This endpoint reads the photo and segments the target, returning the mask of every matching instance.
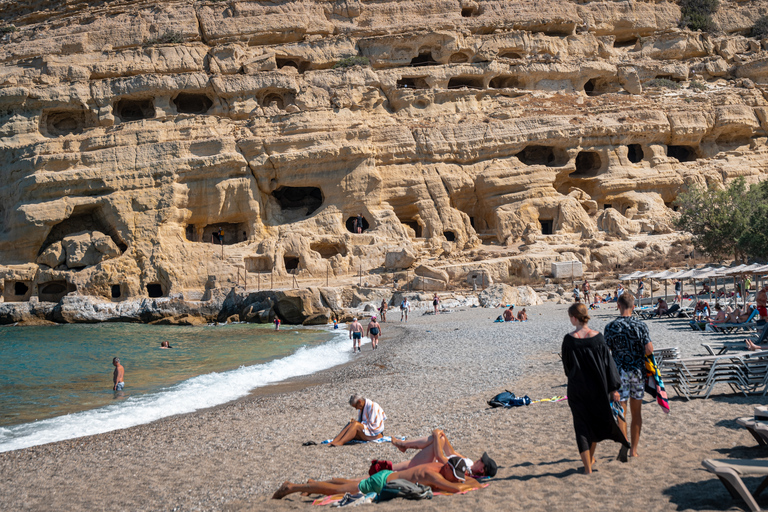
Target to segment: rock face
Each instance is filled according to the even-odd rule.
[[[53,0],[41,12],[23,2],[4,2],[0,41],[0,176],[0,278],[6,300],[24,300],[46,283],[105,298],[160,297],[205,288],[211,274],[222,282],[263,279],[262,272],[280,278],[341,276],[366,268],[405,268],[425,257],[457,258],[488,243],[526,252],[525,258],[501,271],[533,276],[558,254],[539,255],[549,236],[573,245],[583,238],[654,236],[671,232],[674,198],[692,184],[719,186],[741,175],[751,183],[765,179],[768,166],[768,100],[768,55],[761,41],[744,37],[766,6],[766,1],[722,1],[715,18],[719,36],[679,29],[680,8],[673,2],[624,2],[380,1],[168,2],[93,3]]]
[[[543,302],[537,293],[531,287],[525,286],[521,286],[515,287],[504,284],[495,284],[483,291],[478,296],[479,303],[483,307],[495,307],[508,305],[523,306],[533,306],[542,304]]]

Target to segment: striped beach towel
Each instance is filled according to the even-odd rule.
[[[658,405],[662,408],[663,412],[668,414],[670,412],[670,408],[667,395],[664,384],[661,378],[653,353],[646,356],[645,363],[646,376],[645,391],[647,392],[657,400]]]
[[[387,418],[381,407],[376,403],[369,399],[365,399],[365,406],[360,413],[358,421],[363,424],[364,432],[366,436],[376,436],[383,432],[384,428],[384,422]]]

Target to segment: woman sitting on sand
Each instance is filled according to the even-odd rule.
[[[585,305],[576,303],[567,310],[571,323],[576,329],[564,337],[561,350],[564,370],[568,380],[567,389],[568,401],[572,414],[578,449],[584,465],[584,474],[590,474],[596,461],[594,455],[597,442],[608,439],[621,443],[620,460],[626,462],[629,443],[613,416],[611,401],[617,402],[621,399],[618,390],[621,385],[621,379],[613,358],[605,342],[602,334],[589,328],[587,324],[590,318]]]
[[[413,440],[403,441],[393,438],[392,444],[404,453],[409,449],[416,449],[421,450],[411,460],[392,464],[392,470],[400,471],[420,465],[435,462],[446,463],[450,457],[457,456],[465,460],[467,467],[467,474],[473,478],[492,477],[496,475],[497,469],[496,463],[485,452],[479,460],[474,462],[455,451],[444,432],[436,428],[430,436]],[[384,461],[372,461],[375,463]]]
[[[521,308],[523,309],[518,313],[517,318],[518,321],[528,321],[526,309],[525,308]]]

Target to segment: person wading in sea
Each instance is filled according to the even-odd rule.
[[[122,391],[124,388],[124,367],[120,363],[120,358],[114,357],[112,363],[115,367],[113,375],[113,391]]]

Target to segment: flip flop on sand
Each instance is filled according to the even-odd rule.
[[[302,442],[302,446],[308,446],[317,445],[317,443],[313,441],[308,441],[303,443]]]

